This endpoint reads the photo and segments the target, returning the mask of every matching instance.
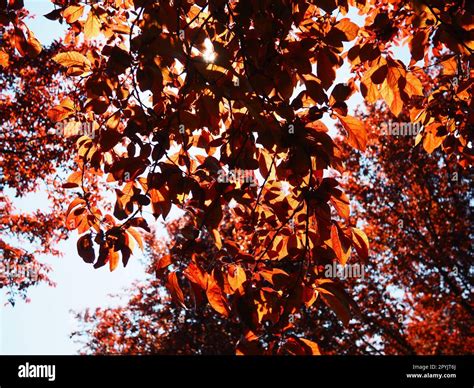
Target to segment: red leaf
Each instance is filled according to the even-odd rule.
[[[186,308],[186,306],[184,302],[184,295],[182,290],[180,286],[179,287],[178,279],[176,273],[177,272],[170,272],[168,276],[168,281],[166,285],[171,294],[173,300],[183,307]]]
[[[358,119],[354,117],[350,116],[345,116],[337,115],[343,126],[348,134],[348,141],[350,145],[362,151],[365,151],[367,142],[367,132],[364,123]]]
[[[78,253],[86,263],[93,263],[95,259],[95,253],[93,247],[92,239],[90,234],[89,234],[82,236],[78,239],[77,243],[77,247]]]
[[[225,297],[220,287],[212,276],[208,278],[206,294],[211,307],[219,313],[227,317],[229,316],[229,308]]]
[[[365,233],[361,230],[357,228],[352,228],[352,238],[353,244],[356,250],[360,257],[364,260],[368,258],[369,248],[369,242],[367,237]]]

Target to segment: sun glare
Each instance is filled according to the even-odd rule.
[[[207,38],[204,42],[205,50],[203,54],[203,57],[205,61],[210,63],[214,62],[214,61],[216,57],[216,53],[215,53],[213,45],[210,39]]]

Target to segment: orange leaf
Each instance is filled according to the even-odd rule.
[[[457,61],[455,56],[453,56],[441,62],[440,64],[443,68],[443,75],[448,76],[452,76],[457,74],[458,70],[457,71],[458,67]]]
[[[222,242],[220,234],[218,230],[216,229],[212,229],[211,232],[211,234],[215,242],[216,246],[219,250],[222,248]]]
[[[0,50],[0,66],[4,67],[8,67],[9,63],[9,54],[2,50]]]
[[[229,310],[226,299],[221,289],[218,284],[213,277],[209,277],[207,287],[206,294],[210,304],[212,308],[218,312],[226,317],[230,316],[229,315]]]
[[[27,32],[28,37],[27,40],[27,51],[30,57],[35,57],[41,53],[42,49],[41,43],[38,40],[34,35],[33,32],[28,29]]]
[[[318,294],[317,293],[312,287],[303,286],[303,291],[302,298],[303,296],[303,301],[307,307],[308,307],[312,306],[317,299]]]
[[[119,262],[119,253],[115,251],[112,249],[110,249],[109,252],[108,256],[109,262],[109,267],[111,272],[115,270],[118,266]]]
[[[396,116],[400,114],[403,108],[403,102],[401,98],[399,82],[400,78],[406,76],[406,72],[402,64],[395,61],[391,61],[388,63],[387,76],[382,85],[380,89],[380,93],[389,107],[392,113]]]
[[[331,60],[332,56],[332,52],[328,49],[323,49],[318,52],[317,61],[317,73],[318,77],[321,81],[322,85],[324,89],[328,89],[332,84],[336,77],[336,73],[334,68],[335,64]]]
[[[185,308],[186,308],[186,306],[184,302],[184,295],[182,290],[180,286],[179,287],[178,279],[176,273],[177,272],[170,272],[168,276],[168,280],[167,285],[166,285],[171,294],[172,298],[180,305]]]
[[[416,63],[417,61],[422,60],[425,54],[425,50],[428,49],[427,43],[428,37],[428,32],[425,30],[417,30],[411,38],[409,42],[409,46],[412,57],[412,61]]]
[[[343,126],[346,130],[348,134],[348,141],[350,145],[362,151],[365,151],[367,142],[367,132],[364,123],[358,119],[351,116],[345,116],[337,115]]]
[[[72,209],[79,205],[85,205],[86,201],[84,199],[80,198],[75,198],[70,204],[66,212],[67,215],[69,215]]]
[[[193,262],[191,262],[186,269],[185,268],[184,274],[190,281],[198,285],[203,289],[207,289],[208,278],[208,274],[200,268],[199,269],[198,265]]]
[[[93,38],[99,35],[101,26],[101,22],[100,20],[95,13],[96,12],[93,8],[89,13],[85,23],[84,28],[85,38],[89,39]]]
[[[66,183],[61,186],[64,188],[75,188],[80,186],[82,182],[82,171],[75,171],[77,172],[73,172],[68,178]]]
[[[359,29],[359,28],[355,23],[351,22],[349,18],[343,18],[333,27],[343,32],[345,36],[344,40],[349,41],[353,40],[357,36]]]
[[[423,146],[426,151],[430,154],[437,148],[442,144],[443,138],[437,136],[431,132],[426,132],[424,137],[423,140]]]
[[[71,24],[77,21],[82,15],[84,10],[84,6],[73,6],[75,5],[67,7],[64,11],[63,15],[67,22],[67,23]]]
[[[171,259],[171,255],[163,255],[165,256],[161,256],[159,260],[157,262],[155,266],[155,267],[157,270],[165,268],[171,264],[172,263]]]
[[[346,325],[347,325],[351,317],[351,305],[353,308],[357,308],[356,304],[344,290],[339,286],[333,282],[327,279],[323,279],[317,283],[318,287],[316,288],[325,304],[333,310],[341,321]]]
[[[52,59],[56,62],[63,66],[68,67],[73,67],[73,66],[85,68],[90,68],[91,64],[89,60],[82,54],[78,52],[74,51],[68,51],[70,52],[65,52],[55,55]]]
[[[141,235],[135,228],[131,227],[127,229],[127,233],[129,233],[137,242],[141,250],[143,251],[144,247],[143,240]]]
[[[61,101],[60,105],[58,105],[52,108],[48,111],[48,117],[51,121],[56,122],[60,122],[74,113],[74,104],[72,100],[68,97]]]
[[[368,257],[369,249],[369,242],[367,237],[365,233],[361,230],[357,228],[352,228],[352,240],[355,248],[357,252],[362,259],[366,259]]]
[[[304,338],[299,338],[299,340],[305,344],[308,349],[311,355],[319,355],[321,354],[318,346],[317,343],[314,342]]]
[[[230,265],[229,268],[228,279],[230,286],[233,291],[239,289],[246,280],[246,275],[244,269],[239,265]]]
[[[423,87],[421,82],[417,77],[417,76],[412,73],[407,73],[406,80],[406,84],[404,89],[409,96],[423,96]]]
[[[336,256],[340,262],[344,265],[343,259],[341,242],[340,242],[338,233],[338,229],[336,225],[332,225],[331,228],[331,236],[332,248],[336,255]]]
[[[348,219],[350,215],[350,203],[348,198],[345,193],[338,189],[332,189],[330,201],[331,203],[334,207],[339,215],[340,216],[345,219]]]

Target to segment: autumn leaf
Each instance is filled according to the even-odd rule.
[[[73,50],[68,52],[60,53],[53,57],[54,61],[67,68],[67,75],[81,75],[91,70],[91,62],[82,54]]]
[[[241,266],[237,265],[233,265],[229,267],[228,280],[231,287],[233,291],[239,289],[246,280],[246,275],[244,270]]]
[[[67,182],[62,185],[63,188],[75,188],[81,186],[82,182],[82,171],[78,171],[74,172],[68,177]]]
[[[415,96],[423,96],[423,87],[421,82],[418,77],[414,74],[410,72],[406,74],[406,84],[404,89],[406,92],[410,97]]]
[[[82,198],[78,197],[79,198],[76,198],[70,203],[66,212],[66,215],[69,215],[73,209],[79,206],[85,205],[86,201]]]
[[[228,318],[230,310],[228,306],[227,301],[223,293],[221,288],[211,275],[208,279],[206,293],[209,302],[212,308],[222,315]]]
[[[60,104],[52,108],[48,111],[48,118],[52,121],[57,123],[67,118],[73,114],[75,109],[74,108],[74,102],[68,97],[67,97],[63,100],[62,100]]]
[[[67,22],[67,23],[71,24],[77,21],[82,15],[85,7],[83,6],[79,6],[71,5],[64,10],[63,15]]]
[[[428,37],[428,32],[425,30],[418,30],[411,38],[409,42],[409,46],[412,57],[412,62],[416,62],[423,59],[425,54],[425,50]]]
[[[444,75],[449,76],[453,76],[457,74],[458,70],[458,64],[455,56],[451,56],[447,59],[443,60],[440,64],[442,67],[442,71]]]
[[[43,16],[48,19],[53,21],[61,18],[61,14],[62,10],[58,8],[44,15]]]
[[[7,67],[9,64],[9,54],[2,50],[0,50],[0,66],[5,67]]]
[[[93,263],[95,260],[95,253],[93,247],[92,239],[90,234],[89,234],[82,236],[78,239],[77,243],[77,247],[78,253],[86,263]]]
[[[338,260],[341,265],[345,265],[350,256],[350,247],[348,239],[336,224],[331,225],[331,245],[334,252]]]
[[[337,115],[341,123],[348,134],[348,141],[350,145],[362,151],[365,151],[367,143],[367,132],[364,123],[358,119],[354,117],[350,116],[345,116]]]
[[[118,266],[120,257],[118,252],[114,251],[113,249],[109,249],[108,257],[109,267],[110,272],[113,272]]]
[[[321,354],[319,348],[319,346],[314,342],[304,338],[299,338],[300,341],[304,343],[305,346],[309,348],[309,353],[312,355],[319,355]]]
[[[339,241],[338,229],[336,225],[332,225],[331,228],[331,236],[332,248],[335,252],[336,256],[343,266],[345,264],[342,259],[343,255],[342,254],[342,248],[340,240]]]
[[[42,47],[40,43],[31,30],[27,29],[27,51],[29,56],[34,57],[35,57],[41,53],[42,49]]]
[[[141,250],[143,251],[144,249],[144,245],[143,240],[141,235],[135,228],[131,227],[127,229],[127,233],[131,235],[138,244]]]
[[[168,273],[168,278],[167,287],[175,301],[176,302],[183,307],[186,308],[186,306],[184,300],[184,295],[182,290],[179,284],[177,276],[175,271]]]
[[[69,51],[71,52],[66,52],[58,54],[52,59],[63,66],[68,67],[79,67],[86,68],[90,67],[90,62],[85,56],[80,53],[73,51]]]
[[[404,79],[406,75],[406,71],[401,63],[391,60],[393,61],[388,62],[387,71],[387,75],[380,88],[380,93],[386,102],[392,112],[395,116],[399,116],[403,108],[403,101],[401,95],[400,83],[402,78]]]
[[[211,234],[213,237],[217,248],[220,249],[222,248],[222,240],[219,231],[216,229],[212,229],[211,232]]]
[[[388,66],[385,64],[383,64],[374,71],[372,73],[370,77],[371,81],[375,84],[377,85],[381,84],[386,80],[388,72]]]
[[[28,49],[28,44],[24,33],[22,29],[18,28],[15,28],[13,38],[13,43],[18,52],[21,56],[23,56],[27,55]]]
[[[332,84],[336,76],[335,70],[334,68],[335,64],[331,61],[332,53],[327,49],[320,51],[318,55],[317,66],[317,71],[318,77],[321,81],[322,85],[324,89],[328,89]]]
[[[345,36],[345,41],[352,41],[357,36],[359,29],[359,27],[348,18],[344,18],[335,24],[334,28],[338,30],[343,32]]]
[[[471,310],[464,299],[468,282],[461,261],[468,256],[468,204],[467,171],[472,163],[472,78],[470,73],[472,12],[456,2],[437,2],[435,7],[415,2],[383,4],[361,1],[284,2],[265,7],[233,2],[227,5],[202,2],[188,3],[117,0],[90,2],[55,0],[56,9],[45,16],[69,28],[46,50],[27,28],[28,5],[21,0],[1,0],[0,24],[5,27],[0,57],[1,110],[4,114],[0,184],[6,189],[0,196],[1,219],[0,250],[9,268],[0,279],[0,286],[16,297],[47,276],[45,272],[20,280],[10,269],[11,264],[34,268],[39,253],[56,255],[55,243],[78,231],[78,254],[95,268],[125,266],[137,246],[147,258],[149,277],[135,288],[127,306],[96,313],[94,330],[87,329],[92,353],[115,352],[156,353],[234,353],[259,354],[318,355],[318,344],[330,353],[370,352],[428,353],[435,349],[446,353],[469,348],[467,329],[458,324],[450,334],[425,322],[465,322]],[[364,232],[353,225],[362,225],[371,238],[370,280],[358,281],[364,270],[334,281],[324,266],[333,264],[351,272],[357,264],[348,261],[353,247],[356,260],[367,263],[370,245]],[[389,122],[423,127],[417,138],[366,132]],[[37,187],[52,201],[31,214],[13,199],[34,192]],[[337,319],[347,323],[357,309],[354,298],[367,310],[357,324],[357,340],[338,326]],[[159,239],[149,227],[161,214],[169,236]],[[343,136],[333,136],[326,123],[328,117],[336,120]],[[458,270],[456,276],[446,280],[446,256]],[[438,275],[439,279],[413,275],[416,268]],[[55,176],[69,177],[62,188],[53,184]],[[396,314],[401,309],[411,320],[401,323]],[[401,291],[396,297],[385,291],[395,284]],[[353,96],[364,98],[359,109],[352,105]],[[336,81],[336,71],[343,66],[344,80]],[[410,50],[402,62],[397,47]],[[64,188],[73,188],[77,193],[72,201]],[[453,171],[465,177],[454,182]],[[337,315],[327,314],[324,304]]]
[[[97,37],[100,33],[101,26],[101,22],[99,18],[96,14],[94,9],[92,9],[89,13],[85,22],[84,29],[85,38],[90,39]]]
[[[208,277],[209,277],[208,273],[206,272],[193,262],[191,262],[186,269],[185,268],[184,274],[190,281],[198,285],[204,290],[207,288],[208,281]]]
[[[438,123],[435,123],[428,125],[424,132],[423,141],[423,148],[430,154],[437,148],[441,145],[443,141],[443,137],[437,135],[437,130],[442,126]]]
[[[361,230],[357,228],[352,228],[352,240],[355,248],[359,256],[364,260],[368,259],[369,249],[369,242],[367,237],[365,233]]]
[[[316,288],[325,304],[333,310],[341,321],[346,325],[348,324],[351,317],[350,302],[345,293],[338,289],[338,288],[333,282],[329,282],[322,283]]]
[[[338,189],[333,189],[331,193],[330,201],[340,216],[345,219],[348,219],[350,215],[350,203],[348,198],[346,194],[342,191]]]
[[[164,255],[160,257],[160,258],[157,262],[155,267],[158,271],[167,267],[172,263],[171,256],[172,255]]]

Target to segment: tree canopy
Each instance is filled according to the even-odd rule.
[[[468,1],[372,0],[207,0],[191,1],[115,0],[92,1],[52,0],[55,10],[44,16],[69,28],[63,39],[44,49],[27,25],[27,13],[22,0],[1,0],[0,25],[3,35],[0,51],[1,122],[1,184],[21,195],[37,188],[38,182],[47,182],[54,208],[42,215],[14,215],[6,193],[0,247],[8,260],[34,260],[34,253],[15,247],[3,234],[33,236],[47,253],[57,240],[76,233],[78,255],[93,268],[126,266],[138,249],[148,250],[155,279],[137,291],[126,310],[105,310],[95,316],[98,330],[91,337],[93,352],[183,352],[257,354],[306,354],[383,351],[396,354],[464,351],[472,310],[468,297],[472,231],[468,220],[473,118],[471,64],[474,45],[472,6]],[[171,240],[165,245],[158,245],[149,226],[156,220],[169,220],[171,209],[179,209],[184,217],[170,226]],[[334,263],[343,266],[365,265],[367,278],[341,280],[323,270]],[[417,125],[416,136],[380,132],[393,122]],[[363,98],[366,107],[355,114],[348,101],[354,94]],[[345,332],[327,309],[333,311],[341,323],[358,327]],[[421,320],[428,315],[437,321],[435,330]],[[443,327],[449,319],[460,316],[455,327]],[[107,328],[121,326],[112,339]],[[60,186],[55,183],[66,170],[68,174]],[[336,81],[343,71],[344,82]],[[58,209],[67,200],[67,209]]]

